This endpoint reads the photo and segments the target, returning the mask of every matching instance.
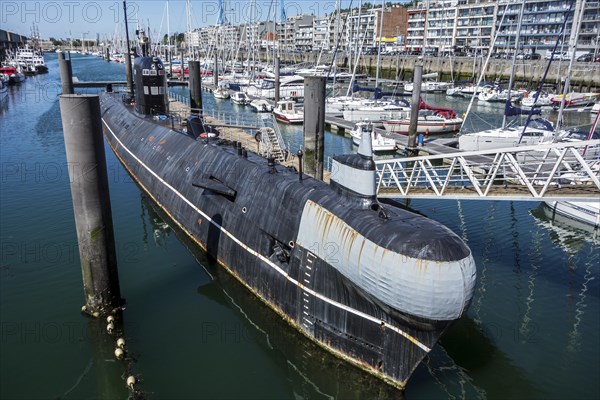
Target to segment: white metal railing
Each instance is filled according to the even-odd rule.
[[[600,200],[600,139],[589,141],[565,142],[542,145],[524,146],[484,151],[460,152],[450,154],[402,158],[376,161],[377,191],[379,197],[464,198],[536,200],[534,199],[557,200],[575,199],[582,200]]]
[[[232,112],[224,112],[214,108],[208,109],[204,108],[201,112],[203,116],[210,116],[220,121],[225,124],[232,125],[260,126],[260,115],[258,112],[255,117],[253,113],[251,115]],[[173,91],[169,91],[169,99],[173,101],[179,102],[190,107],[190,102],[189,97],[177,93]]]
[[[260,113],[260,122],[262,128],[258,131],[261,133],[260,142],[260,147],[259,151],[262,155],[267,157],[271,156],[275,157],[278,162],[282,163],[287,161],[286,155],[289,155],[285,142],[282,136],[278,125],[273,115],[269,113],[267,114]]]

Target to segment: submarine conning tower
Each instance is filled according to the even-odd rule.
[[[376,170],[373,156],[371,132],[363,131],[357,154],[338,155],[333,157],[332,170],[330,183],[332,187],[336,189],[338,193],[362,208],[371,208],[374,204],[378,204],[376,196],[376,181],[375,176]]]
[[[145,115],[167,114],[167,91],[165,70],[162,61],[157,57],[149,57],[143,56],[135,58],[134,65],[133,76],[135,91],[135,108],[138,113]]]

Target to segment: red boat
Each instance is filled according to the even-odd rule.
[[[25,74],[22,73],[18,68],[11,66],[7,66],[5,67],[1,67],[0,70],[0,74],[3,74],[9,77],[9,84],[16,84],[21,82],[25,80],[26,78]]]

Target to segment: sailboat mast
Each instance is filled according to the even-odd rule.
[[[187,30],[189,37],[190,39],[191,37],[192,30],[192,26],[191,13],[192,13],[190,0],[186,0],[186,14]],[[191,40],[189,39],[187,40],[188,44],[188,57],[192,57],[192,59],[194,59],[193,54]],[[184,66],[182,62],[182,75],[183,77]]]
[[[166,3],[167,26],[167,46],[168,44],[167,53],[167,59],[170,64],[171,60],[171,41],[170,28],[169,7],[169,1],[167,0]]]
[[[131,53],[129,35],[128,29],[127,10],[126,0],[123,0],[124,17],[126,41],[127,41],[126,46],[127,51],[125,57],[126,72],[127,82],[127,91],[131,99],[134,95],[133,80],[132,68],[131,59]]]
[[[522,23],[522,19],[524,12],[525,4],[525,0],[521,4],[520,12],[518,17],[517,30],[515,40],[515,50],[513,54],[512,63],[512,67],[509,82],[507,100],[507,104],[511,102],[511,93],[513,86],[515,70],[517,53],[520,38],[520,34]],[[504,112],[502,125],[502,129],[506,128],[507,120],[506,112],[505,114]],[[509,7],[509,4],[507,2],[506,7]]]
[[[572,49],[570,49],[572,52],[569,61],[565,83],[563,90],[563,94],[560,105],[557,118],[557,123],[556,127],[555,132],[557,132],[562,128],[563,124],[563,115],[566,97],[570,89],[570,77],[574,60],[576,56],[577,41],[579,36],[581,23],[582,19],[585,9],[586,0],[582,0],[580,4],[579,15],[575,18],[573,20],[571,29],[575,29],[575,35],[572,42]]]
[[[355,51],[356,57],[354,62],[354,66],[352,70],[352,74],[349,87],[348,87],[346,96],[353,95],[352,87],[354,83],[356,72],[360,58],[360,55],[362,51],[362,46],[364,41],[364,37],[361,41],[360,30],[361,20],[362,4],[362,0],[359,0],[359,7],[357,24],[356,33],[354,37],[356,37],[355,44]],[[340,11],[338,9],[338,14]],[[365,28],[365,33],[367,30]]]
[[[504,21],[508,8],[509,7],[505,7],[500,21],[498,30],[496,30],[495,34],[486,58],[485,62],[482,67],[482,72],[485,72],[489,63],[493,49],[494,49],[500,32],[499,28],[503,26]],[[478,78],[474,93],[470,100],[469,104],[463,118],[464,121],[466,121],[469,115],[473,105],[474,100],[478,92],[480,86],[483,79],[483,73],[481,73]],[[461,126],[459,133],[465,129],[466,124],[464,122]]]
[[[383,27],[384,12],[385,4],[385,0],[382,0],[381,7],[381,17],[379,21],[379,36],[378,55],[377,59],[376,76],[375,87],[378,88],[379,86],[380,63],[381,57],[381,46]]]

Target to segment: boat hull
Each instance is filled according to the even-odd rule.
[[[303,115],[289,114],[281,113],[273,110],[273,114],[278,121],[289,124],[302,124],[304,120],[304,119]]]
[[[339,253],[332,242],[313,244],[315,232],[321,229],[314,218],[308,219],[307,210],[336,210],[339,215],[329,211],[324,221],[338,218],[343,221],[362,220],[365,214],[355,216],[352,211],[339,209],[339,197],[323,182],[308,178],[299,183],[297,174],[281,166],[273,173],[262,159],[252,154],[244,159],[232,146],[206,144],[132,113],[115,95],[103,94],[101,98],[103,129],[107,142],[136,182],[189,237],[266,304],[302,333],[333,353],[396,386],[403,387],[413,371],[457,316],[445,319],[431,319],[399,311],[387,305],[339,270]],[[447,230],[441,233],[441,240],[446,240],[444,254],[451,254],[453,249],[460,254],[458,275],[462,279],[466,271],[474,270],[470,253],[460,246]],[[278,248],[287,249],[287,259],[271,249]],[[406,212],[423,223],[434,224],[425,218]],[[420,262],[421,274],[427,271],[427,263]],[[474,275],[468,284],[471,295],[474,283]],[[471,299],[467,294],[467,303],[458,308],[465,309]],[[441,264],[435,261],[437,275]]]
[[[503,148],[510,148],[520,146],[548,143],[552,142],[554,138],[551,132],[527,128],[527,129],[521,140],[520,137],[523,129],[508,128],[504,129],[500,129],[489,130],[480,132],[463,134],[458,136],[459,149],[465,151],[476,151],[489,150]]]
[[[567,217],[590,225],[595,228],[600,228],[600,201],[596,202],[586,202],[564,201],[545,202],[551,209],[553,213],[560,214]]]
[[[457,131],[461,127],[463,120],[459,118],[440,121],[436,120],[429,120],[419,118],[417,125],[417,133],[432,134],[449,133]],[[383,122],[384,128],[391,133],[408,134],[410,122],[409,118],[403,120],[391,120]]]

